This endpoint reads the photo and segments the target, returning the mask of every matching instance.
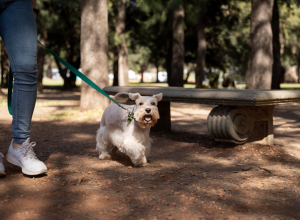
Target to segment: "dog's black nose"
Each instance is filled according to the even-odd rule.
[[[152,111],[150,110],[152,109],[148,108],[144,110],[147,112],[145,113],[150,113]]]

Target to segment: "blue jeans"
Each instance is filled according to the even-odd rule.
[[[31,0],[0,0],[0,35],[7,49],[14,80],[12,103],[13,120],[12,124],[13,136],[14,143],[21,144],[30,136],[30,128],[32,116],[35,106],[37,91],[37,66],[36,62],[37,46],[37,29]]]

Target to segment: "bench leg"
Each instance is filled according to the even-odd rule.
[[[158,107],[160,116],[160,118],[157,123],[153,128],[150,129],[153,131],[158,131],[171,130],[171,123],[170,106],[170,102],[166,102],[162,101],[158,103]]]
[[[248,142],[259,141],[259,143],[272,145],[274,143],[273,126],[273,112],[274,106],[252,107],[219,106],[213,109],[210,113],[208,117],[207,122],[209,132],[213,135],[216,141],[227,142],[232,142],[238,144],[242,144]]]

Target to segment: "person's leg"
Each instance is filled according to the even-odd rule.
[[[13,132],[13,139],[10,145],[6,158],[9,162],[22,168],[22,173],[29,175],[37,175],[47,172],[47,168],[44,163],[37,159],[35,154],[32,148],[36,145],[34,142],[30,143],[30,128],[32,116],[36,100],[37,88],[37,68],[36,64],[37,44],[37,35],[36,24],[31,0],[23,0],[19,1],[14,1],[1,11],[0,16],[0,33],[8,52],[8,54],[14,79],[13,98],[12,102],[13,118],[12,128]]]
[[[12,101],[13,119],[13,123],[12,127],[13,131],[13,139],[15,144],[21,144],[26,141],[30,134],[30,130],[31,120],[36,100],[37,88],[37,68],[36,64],[37,44],[37,34],[36,25],[31,0],[24,0],[18,1],[12,3],[1,12],[0,17],[0,33],[7,49],[10,62],[14,78],[13,96]]]

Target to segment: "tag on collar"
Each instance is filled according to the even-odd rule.
[[[128,114],[128,117],[127,122],[130,123],[131,123],[132,120],[134,115],[133,110],[134,112],[134,107],[132,111],[132,112]]]

